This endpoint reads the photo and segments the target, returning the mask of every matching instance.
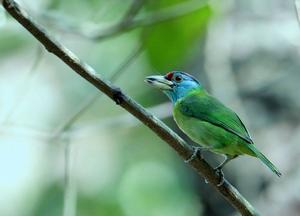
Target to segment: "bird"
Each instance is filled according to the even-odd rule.
[[[260,151],[256,147],[246,127],[237,114],[217,99],[208,93],[200,82],[191,75],[181,71],[172,71],[164,75],[154,75],[145,77],[145,82],[162,91],[171,101],[173,105],[173,116],[176,123],[181,130],[193,141],[200,146],[194,147],[192,155],[186,162],[191,162],[198,154],[202,157],[201,150],[208,150],[225,156],[225,160],[218,166],[214,170],[221,176],[220,184],[222,184],[224,175],[222,169],[228,162],[241,155],[248,155],[259,159],[273,172],[280,177],[282,174],[274,164]]]

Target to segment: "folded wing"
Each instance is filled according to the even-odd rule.
[[[207,94],[204,95],[192,94],[177,102],[179,106],[178,106],[180,110],[184,115],[208,122],[229,132],[237,136],[241,139],[245,141],[250,144],[254,144],[245,126],[235,112],[234,112],[225,106],[219,101],[215,98]]]

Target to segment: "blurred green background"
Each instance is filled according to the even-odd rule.
[[[58,40],[95,69],[98,75],[110,80],[164,121],[173,129],[186,138],[177,128],[171,116],[171,106],[166,97],[143,82],[144,76],[165,73],[171,70],[183,70],[196,76],[211,93],[237,112],[247,125],[257,146],[283,171],[283,177],[279,179],[257,160],[247,157],[238,158],[229,164],[224,171],[226,176],[251,203],[264,215],[300,215],[300,170],[299,166],[300,146],[300,130],[299,57],[300,33],[294,1],[269,0],[265,1],[252,0],[248,1],[227,0],[210,2],[197,0],[64,0],[19,0],[21,5]],[[176,216],[215,216],[236,215],[235,210],[209,185],[178,157],[176,153],[147,128],[76,74],[54,56],[46,52],[40,44],[0,7],[0,215],[7,216]],[[223,160],[221,156],[208,153],[204,155],[213,167]]]

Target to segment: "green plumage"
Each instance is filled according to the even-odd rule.
[[[163,91],[173,103],[173,113],[175,121],[182,131],[183,131],[195,142],[203,146],[209,150],[217,153],[227,155],[226,160],[214,169],[221,171],[225,164],[239,155],[249,155],[258,158],[276,174],[280,176],[281,174],[278,170],[255,146],[245,126],[235,112],[232,111],[215,98],[208,94],[203,88],[200,82],[190,75],[181,71],[171,71],[164,76],[156,75],[146,77],[146,82],[151,85]],[[192,160],[198,151],[195,151],[188,161]]]
[[[197,88],[190,91],[183,97],[177,100],[173,110],[174,118],[179,127],[195,142],[206,147],[214,152],[231,156],[241,155],[245,154],[259,158],[267,166],[280,177],[281,174],[278,170],[260,151],[256,149],[250,136],[246,128],[236,113],[226,107],[216,99],[208,94],[203,88]]]

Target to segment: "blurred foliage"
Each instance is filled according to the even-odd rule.
[[[120,198],[123,208],[127,215],[133,216],[137,215],[154,216],[168,216],[199,215],[198,204],[199,201],[190,196],[190,192],[180,185],[176,176],[176,173],[169,168],[160,163],[154,162],[148,162],[144,163],[140,163],[134,166],[129,170],[127,172],[120,184]]]
[[[18,32],[13,31],[10,29],[3,30],[5,29],[1,30],[6,32],[5,33],[1,33],[0,36],[0,41],[4,41],[1,43],[0,44],[0,57],[3,57],[8,55],[14,53],[23,48],[27,45],[28,41],[28,37],[25,37]]]
[[[204,6],[203,8],[179,19],[177,19],[164,23],[163,23],[144,29],[146,48],[150,63],[159,71],[169,71],[175,68],[181,68],[184,63],[192,52],[195,46],[195,44],[201,37],[205,31],[205,28],[212,14],[212,9],[208,6]],[[156,10],[161,8],[178,4],[182,4],[186,0],[168,1],[156,1],[149,5],[149,10]]]
[[[59,12],[71,17],[79,21],[90,20],[103,22],[104,21],[108,21],[114,19],[120,18],[121,16],[130,4],[131,0],[121,0],[107,1],[89,0],[85,1],[71,0],[66,1],[52,0],[49,5],[50,9],[57,8]],[[80,11],[80,16],[77,16],[79,11]]]
[[[162,105],[168,99],[142,82],[146,75],[162,73],[172,70],[184,70],[196,76],[213,92],[222,92],[216,97],[241,114],[257,145],[285,174],[279,181],[258,162],[244,156],[227,166],[224,173],[249,200],[265,215],[299,215],[299,190],[300,170],[296,162],[300,154],[299,109],[299,47],[300,33],[294,10],[293,2],[289,1],[235,1],[228,0],[210,4],[177,18],[124,32],[122,30],[113,36],[102,40],[93,40],[85,35],[97,30],[102,33],[120,21],[135,1],[111,0],[68,1],[52,0],[35,1],[31,0],[20,0],[20,4],[59,41],[96,70],[97,75],[110,79],[112,75],[141,44],[144,48],[129,64],[118,73],[119,77],[114,83],[144,106],[150,107],[154,114],[165,121],[170,127],[183,136],[171,118],[171,107]],[[135,216],[232,215],[234,210],[198,176],[163,142],[153,133],[100,92],[91,106],[82,107],[98,91],[51,54],[36,52],[38,42],[12,18],[0,11],[0,63],[0,170],[1,174],[0,183],[0,215],[11,216],[54,216],[63,215],[65,190],[63,184],[66,174],[72,178],[75,187],[74,210],[78,216],[98,215]],[[148,0],[136,15],[136,20],[155,19],[153,15],[178,5],[195,3],[199,6],[199,2],[192,0]],[[58,131],[58,138],[52,135],[83,107],[85,111],[65,130]],[[65,173],[65,141],[70,141],[71,172]],[[215,165],[222,159],[207,153],[208,161]],[[172,10],[175,14],[181,11]]]
[[[44,190],[41,197],[39,198],[37,204],[36,202],[35,208],[32,213],[33,216],[48,216],[61,215],[63,208],[63,189],[57,185],[49,185],[49,187]]]
[[[99,194],[99,198],[91,197],[80,196],[78,199],[77,207],[78,215],[84,216],[95,215],[95,216],[99,215],[123,216],[124,214],[115,196],[106,196],[101,198]]]

